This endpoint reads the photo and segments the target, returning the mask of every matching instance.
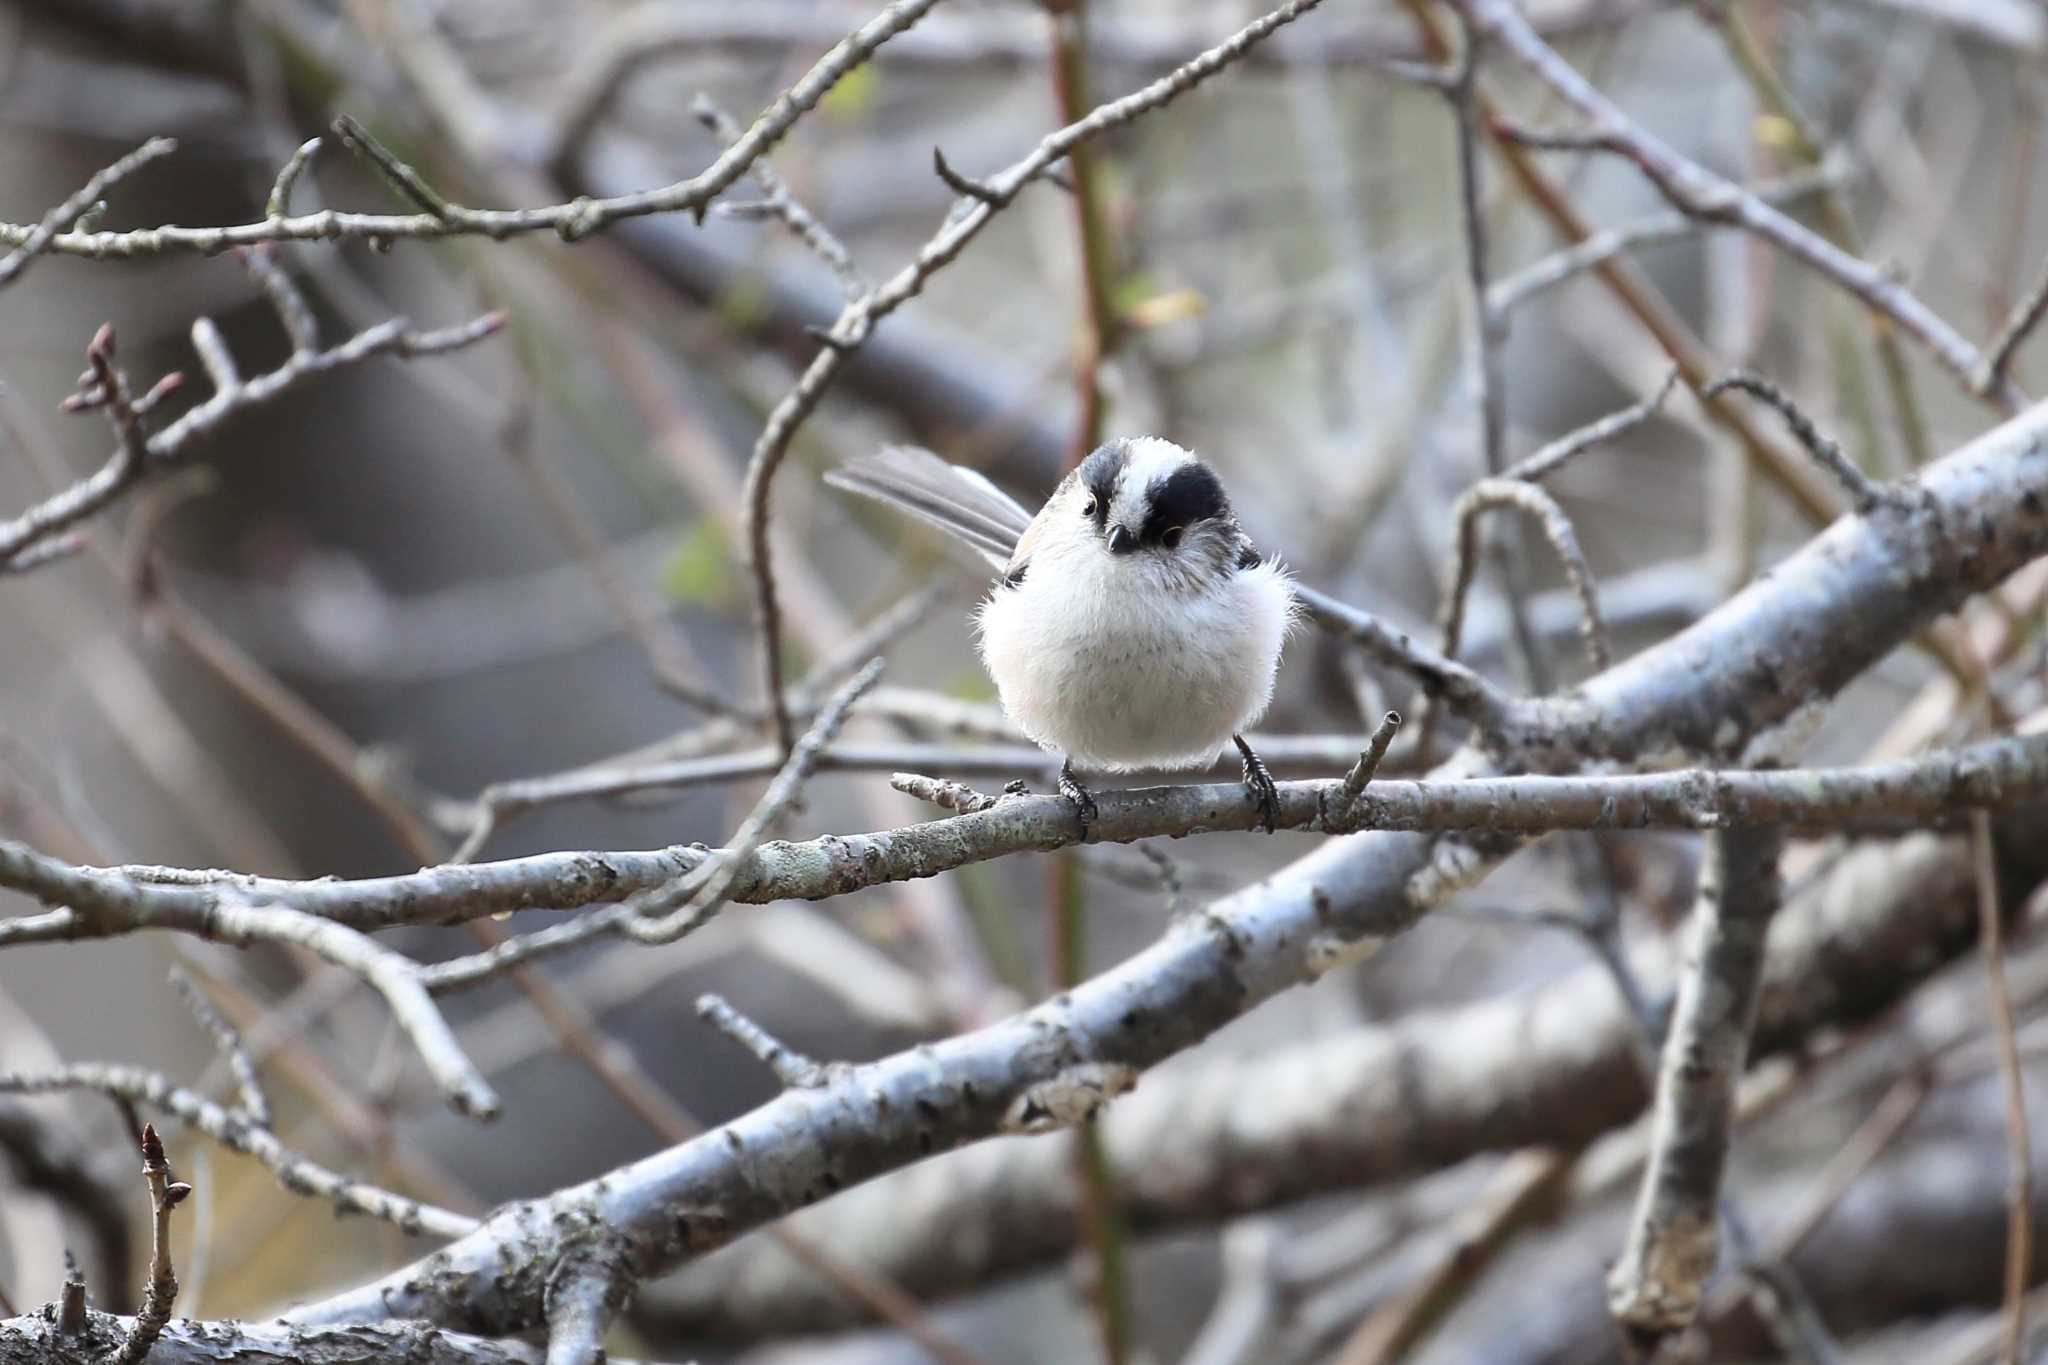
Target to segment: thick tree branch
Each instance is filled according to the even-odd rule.
[[[1764,964],[1766,935],[1782,896],[1777,864],[1783,841],[1777,830],[1735,827],[1709,837],[1677,1001],[1657,1079],[1650,1162],[1644,1175],[1624,1250],[1608,1281],[1610,1311],[1628,1334],[1649,1345],[1694,1323],[1704,1299],[1706,1283],[1719,1261],[1720,1190],[1735,1110],[1735,1089],[1745,1068]]]
[[[148,1365],[275,1365],[285,1360],[297,1365],[360,1365],[366,1361],[402,1361],[409,1365],[542,1365],[542,1353],[530,1346],[449,1332],[429,1324],[403,1322],[308,1328],[273,1322],[241,1321],[200,1321],[185,1319],[166,1324],[148,1356]],[[50,1365],[54,1362],[103,1359],[132,1330],[133,1320],[91,1312],[79,1334],[66,1334],[39,1313],[0,1322],[0,1365]]]
[[[502,1266],[548,1266],[560,1253],[555,1216],[600,1222],[621,1237],[634,1274],[653,1275],[837,1189],[951,1147],[1003,1132],[1036,1089],[1070,1083],[1078,1067],[1139,1071],[1199,1040],[1273,994],[1314,977],[1347,954],[1406,928],[1453,892],[1481,878],[1512,839],[1463,840],[1379,832],[1332,842],[1270,878],[1178,923],[1150,949],[1033,1011],[914,1053],[855,1068],[835,1084],[787,1093],[714,1133],[649,1157],[597,1181],[505,1210],[434,1260],[298,1312],[309,1323],[427,1315],[450,1326],[532,1327],[542,1311],[537,1283]],[[1738,752],[1753,735],[1833,693],[1925,623],[2048,549],[2048,409],[2037,408],[1924,471],[1915,508],[1842,519],[1772,574],[1685,633],[1591,680],[1573,697],[1543,702],[1568,761],[1651,748]],[[1445,766],[1445,777],[1485,772],[1485,758],[1469,750]]]
[[[1460,1007],[1428,1009],[1321,1038],[1208,1059],[1148,1077],[1103,1118],[1103,1134],[1133,1230],[1146,1233],[1210,1224],[1318,1195],[1391,1186],[1485,1152],[1535,1146],[1571,1148],[1635,1118],[1650,1095],[1638,1061],[1639,1023],[1602,966],[1589,965],[1536,988]],[[1772,926],[1754,1052],[1757,1058],[1796,1048],[1810,1034],[1876,1017],[1938,965],[1965,952],[1977,925],[1970,853],[1964,837],[1923,835],[1851,850],[1820,881],[1797,894]],[[1011,1140],[978,1145],[901,1171],[796,1215],[789,1224],[872,1265],[927,1298],[985,1287],[995,1277],[1056,1263],[1073,1249],[1071,1170],[1057,1145]],[[740,1339],[849,1326],[859,1311],[765,1238],[753,1236],[649,1290],[647,1308],[679,1332]],[[2015,893],[2048,874],[2022,816],[2002,824],[2001,857]],[[1661,952],[1635,960],[1642,986],[1660,996],[1674,985],[1679,964]]]

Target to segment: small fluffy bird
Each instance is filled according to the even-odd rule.
[[[981,654],[1009,719],[1042,748],[1063,756],[1059,787],[1086,825],[1096,814],[1095,802],[1074,776],[1074,765],[1113,772],[1206,767],[1232,742],[1243,757],[1244,781],[1270,833],[1277,819],[1277,794],[1270,773],[1242,736],[1269,708],[1282,647],[1299,613],[1289,577],[1275,560],[1261,558],[1235,519],[1220,479],[1202,460],[1169,440],[1146,436],[1104,443],[1063,479],[1035,517],[986,478],[921,449],[893,446],[827,474],[828,483],[890,504],[963,540],[1001,574],[976,614]]]

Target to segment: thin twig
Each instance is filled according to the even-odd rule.
[[[878,657],[838,689],[791,751],[785,764],[736,833],[730,847],[708,855],[704,862],[671,885],[630,898],[622,907],[630,916],[622,920],[623,933],[645,943],[667,943],[701,926],[720,910],[757,846],[770,833],[808,781],[821,752],[831,742],[854,702],[880,679],[884,661]]]
[[[106,191],[145,165],[175,150],[178,144],[172,138],[151,138],[135,150],[92,176],[81,189],[53,209],[34,227],[8,236],[16,247],[0,263],[0,287],[4,287],[20,274],[35,258],[51,248],[61,233],[95,206]]]
[[[151,1200],[153,1237],[150,1267],[143,1304],[122,1344],[110,1355],[110,1365],[137,1365],[147,1356],[172,1315],[178,1284],[171,1257],[170,1222],[171,1212],[193,1192],[191,1184],[172,1180],[164,1148],[152,1124],[143,1124],[140,1135],[144,1177]]]
[[[1886,498],[1885,486],[1866,475],[1842,452],[1838,444],[1821,432],[1817,426],[1781,388],[1753,373],[1738,370],[1723,376],[1701,390],[1700,397],[1703,403],[1730,389],[1739,389],[1765,402],[1779,412],[1800,444],[1847,492],[1856,511],[1866,515]]]
[[[333,120],[332,129],[344,148],[361,156],[375,168],[398,194],[442,223],[453,223],[455,211],[452,205],[428,184],[418,171],[384,146],[353,117],[344,113]]]
[[[314,137],[300,144],[280,169],[265,204],[265,217],[266,221],[283,219],[289,214],[290,200],[297,183],[323,145],[321,138]]]
[[[1820,135],[1770,61],[1737,3],[1703,6],[1700,14],[1720,30],[1730,54],[1765,108],[1777,116],[1793,152],[1814,167],[1825,166],[1828,156]],[[1865,310],[1879,364],[1891,396],[1902,445],[1910,468],[1924,464],[1931,454],[1925,419],[1894,326],[1883,312]],[[1864,256],[1865,244],[1840,183],[1826,185],[1819,198],[1819,219],[1829,238],[1853,256]]]
[[[1724,226],[1675,210],[1667,210],[1611,228],[1601,230],[1493,282],[1489,289],[1490,306],[1504,318],[1530,299],[1634,248],[1677,239],[1708,228]],[[1846,182],[1850,175],[1847,157],[1835,157],[1819,167],[1748,187],[1749,192],[1768,204],[1792,203]]]
[[[1377,662],[1413,678],[1431,699],[1440,699],[1447,708],[1488,736],[1501,737],[1516,727],[1518,703],[1471,668],[1414,641],[1407,633],[1390,626],[1368,613],[1296,583],[1295,594],[1316,624],[1360,646]]]
[[[411,1234],[455,1238],[477,1228],[478,1220],[392,1193],[320,1166],[284,1146],[271,1129],[253,1123],[244,1112],[223,1107],[157,1073],[135,1067],[113,1064],[75,1063],[44,1070],[0,1073],[0,1092],[32,1094],[71,1090],[89,1090],[170,1113],[232,1151],[252,1157],[272,1172],[282,1187],[295,1194],[329,1200],[338,1212],[363,1214],[390,1223]]]
[[[1452,0],[1480,32],[1513,54],[1528,70],[1587,118],[1600,144],[1627,157],[1682,212],[1743,227],[1801,261],[1886,316],[1921,343],[1972,392],[1984,360],[1972,344],[1885,271],[1835,245],[1748,192],[1692,162],[1636,124],[1540,37],[1510,0]],[[2009,382],[1991,387],[1986,396],[2009,414],[2021,407],[2021,396]]]
[[[1639,403],[1592,422],[1547,444],[1531,455],[1517,462],[1506,471],[1505,477],[1531,482],[1539,482],[1585,451],[1614,439],[1641,424],[1658,412],[1682,375],[1674,366],[1653,394]]]
[[[212,1038],[236,1082],[240,1113],[259,1127],[271,1127],[270,1111],[253,1058],[237,1031],[214,1007],[187,972],[175,966],[170,971],[170,981],[201,1026]]]
[[[1402,716],[1397,712],[1390,710],[1385,713],[1355,765],[1346,774],[1342,782],[1341,791],[1344,800],[1355,800],[1374,777],[1402,722]]]
[[[827,94],[836,83],[891,38],[914,24],[938,0],[899,0],[836,45],[769,106],[738,141],[698,175],[661,188],[607,198],[583,198],[542,207],[508,210],[482,210],[456,205],[428,188],[424,199],[439,210],[407,215],[353,213],[330,210],[294,217],[269,217],[253,223],[205,228],[171,226],[125,232],[61,232],[49,238],[44,249],[95,258],[128,258],[178,252],[208,255],[260,242],[431,239],[475,234],[499,238],[550,230],[571,242],[630,218],[687,211],[698,217]],[[24,246],[39,229],[0,223],[0,242]],[[373,143],[366,138],[359,144],[367,155]]]
[[[146,439],[139,457],[123,431],[123,442],[100,470],[0,524],[0,563],[6,563],[39,542],[104,509],[156,469],[167,467],[233,416],[274,399],[310,375],[350,366],[380,355],[408,358],[460,349],[494,334],[503,325],[503,315],[492,312],[465,324],[435,331],[416,332],[402,319],[388,320],[326,351],[295,353],[279,368],[245,381],[238,376],[213,326],[204,318],[193,324],[193,341],[218,386],[215,394]]]
[[[1492,507],[1513,507],[1539,524],[1554,549],[1581,609],[1581,637],[1594,671],[1606,669],[1612,653],[1598,605],[1594,577],[1563,507],[1538,485],[1514,479],[1489,478],[1472,485],[1454,504],[1455,539],[1451,567],[1439,612],[1440,648],[1446,657],[1456,654],[1462,629],[1466,598],[1475,574],[1478,555],[1477,531],[1480,514]]]
[[[2015,306],[1989,348],[1974,383],[1980,394],[1991,394],[2009,385],[2008,372],[2015,352],[2048,311],[2048,262],[2044,262],[2040,273],[2025,296]]]
[[[237,251],[237,257],[264,292],[291,342],[294,355],[309,354],[318,350],[319,340],[317,323],[310,305],[283,267],[280,248],[273,244],[262,244]]]
[[[1444,88],[1455,119],[1461,229],[1464,239],[1466,302],[1471,320],[1484,476],[1500,478],[1506,467],[1506,388],[1502,370],[1503,326],[1489,299],[1488,231],[1480,184],[1480,137],[1477,92],[1480,34],[1460,16],[1461,42],[1453,80]],[[1530,624],[1525,583],[1525,543],[1517,526],[1511,526],[1483,547],[1496,571],[1509,625],[1508,635],[1529,691],[1541,694],[1553,689],[1553,671],[1548,654]]]
[[[980,200],[950,218],[894,277],[845,306],[825,335],[824,343],[794,386],[773,408],[751,452],[743,493],[747,559],[753,577],[765,698],[774,721],[776,743],[786,752],[794,742],[794,730],[783,696],[780,614],[768,532],[772,483],[796,434],[846,362],[879,322],[921,291],[929,277],[955,259],[1000,209],[998,200]],[[1292,0],[1246,26],[1220,45],[1203,52],[1164,77],[1127,96],[1097,106],[1089,115],[1042,138],[1032,152],[990,180],[991,193],[1006,198],[1042,175],[1078,145],[1167,104],[1229,66],[1277,30],[1315,8],[1322,0]]]
[[[720,995],[708,993],[697,998],[696,1009],[698,1015],[717,1030],[756,1057],[785,1087],[808,1088],[823,1084],[827,1077],[827,1069],[808,1057],[784,1045],[759,1024],[739,1012]]]
[[[2004,967],[2004,928],[2000,905],[1996,854],[1988,816],[1978,811],[1972,821],[1980,935],[1992,1022],[2004,1087],[2008,1148],[2008,1217],[2004,1296],[2005,1318],[2000,1347],[2005,1365],[2020,1365],[2026,1338],[2027,1291],[2031,1280],[2032,1195],[2031,1150],[2023,1071],[2016,1038],[2013,1009]]]
[[[835,274],[849,297],[859,296],[867,287],[844,244],[796,197],[765,157],[754,161],[748,172],[768,196],[758,208],[779,221]],[[733,117],[707,96],[700,94],[691,107],[701,123],[728,144],[736,142],[744,133]],[[724,207],[729,213],[739,207],[728,203]]]

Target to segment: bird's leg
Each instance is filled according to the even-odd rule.
[[[1088,827],[1094,820],[1098,813],[1096,804],[1091,794],[1075,777],[1070,757],[1063,760],[1058,779],[1058,793],[1075,807],[1085,838]]]
[[[1270,834],[1276,830],[1279,812],[1279,797],[1276,785],[1267,767],[1242,736],[1234,734],[1232,738],[1243,759],[1243,782],[1261,813],[1265,830]]]

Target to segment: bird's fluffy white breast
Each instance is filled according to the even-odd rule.
[[[1269,561],[1196,587],[1142,555],[1112,558],[1075,539],[1039,547],[1021,584],[997,588],[977,613],[981,650],[1008,716],[1038,744],[1092,768],[1112,770],[1195,767],[1211,763],[1231,737],[1255,724],[1269,705],[1282,646],[1298,609],[1284,570]]]

